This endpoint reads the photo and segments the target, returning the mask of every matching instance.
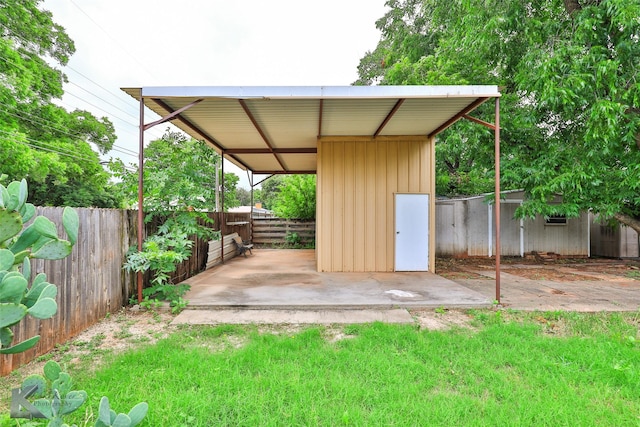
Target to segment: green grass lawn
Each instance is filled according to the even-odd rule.
[[[185,327],[156,344],[106,358],[97,372],[70,370],[78,388],[86,390],[90,397],[89,407],[97,408],[100,396],[107,395],[116,411],[126,411],[139,401],[147,401],[150,408],[144,426],[437,426],[640,426],[640,314],[518,313],[488,310],[471,312],[473,327],[442,331],[419,330],[414,326],[375,324],[344,327],[338,340],[324,328],[312,327],[293,334],[285,330],[262,334],[253,326]],[[81,426],[82,416],[74,421]]]

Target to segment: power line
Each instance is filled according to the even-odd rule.
[[[92,159],[78,156],[69,151],[59,147],[55,147],[52,143],[34,139],[27,137],[23,133],[22,138],[35,144],[31,144],[21,140],[11,139],[15,143],[20,143],[28,146],[35,149],[50,152],[72,158],[86,162],[92,162],[96,159]],[[12,132],[1,129],[0,128],[0,132],[6,135],[12,135]],[[137,169],[132,167],[125,164],[124,167],[129,170],[133,171]],[[102,160],[99,156],[97,160]],[[41,145],[34,145],[39,144]]]
[[[68,83],[75,86],[93,96],[99,99],[105,103],[112,106],[118,110],[128,115],[135,120],[137,117],[126,111],[122,109],[110,102],[96,95],[87,89],[84,88],[74,82],[70,81]],[[103,110],[101,110],[105,112],[107,111]],[[122,120],[124,119],[119,119]]]
[[[129,126],[138,129],[138,124],[131,123],[126,119],[124,119],[76,94],[69,90],[66,90],[65,93],[97,109]],[[136,120],[139,118],[137,117],[90,91],[74,82],[69,82],[92,96],[126,114]],[[100,85],[72,67],[67,66],[67,67],[85,78],[111,95],[116,99],[121,100],[112,92]],[[120,147],[114,143],[112,150],[115,151],[119,151],[125,154],[133,155],[137,156],[137,153],[124,147]],[[6,56],[0,55],[1,58],[15,66],[17,68],[27,72],[31,71],[20,64],[18,64]],[[150,130],[149,134],[153,137],[158,138],[162,138],[162,133],[158,130],[154,131]],[[73,136],[60,129],[45,125],[41,120],[40,125],[46,126],[59,132],[71,136]],[[19,39],[28,44],[29,42],[23,38],[13,33],[12,36]],[[117,149],[119,148],[128,151],[128,153]],[[1,24],[0,25],[1,26],[8,29],[5,25]],[[77,5],[73,5],[80,9]],[[79,108],[68,106],[72,108]],[[20,118],[27,120],[23,117]],[[134,135],[132,132],[130,135]]]
[[[86,162],[91,162],[95,160],[84,157],[80,157],[65,151],[60,151],[63,149],[46,148],[51,146],[51,144],[24,136],[23,137],[25,140],[33,142],[33,143],[45,145],[45,148],[39,145],[35,145],[19,140],[13,140],[13,142],[21,143],[30,147],[41,150],[51,152]],[[12,133],[2,129],[0,129],[0,133],[1,132],[8,135],[12,135]]]
[[[55,127],[51,126],[50,122],[46,122],[41,120],[36,120],[34,116],[29,114],[30,118],[25,117],[19,114],[17,114],[7,111],[4,113],[29,122],[37,126],[40,126],[57,132],[67,136],[71,138],[77,138],[77,136],[71,134],[62,129]],[[137,152],[128,149],[124,147],[114,146],[109,151],[116,151],[120,153],[129,155],[136,156],[139,154]],[[1,102],[0,101],[0,105],[11,108],[13,107]]]

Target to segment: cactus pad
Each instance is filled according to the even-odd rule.
[[[11,326],[17,323],[27,314],[27,309],[23,304],[5,303],[0,303],[0,328]]]
[[[32,316],[39,319],[46,319],[50,318],[56,314],[57,308],[57,304],[55,300],[51,298],[40,298],[33,306],[28,309],[28,313]]]
[[[50,240],[41,247],[36,251],[31,254],[32,258],[44,259],[51,260],[55,260],[62,259],[66,257],[71,254],[72,249],[72,245],[68,241],[62,240]]]
[[[13,212],[6,209],[0,209],[0,245],[7,240],[12,238],[18,234],[22,229],[23,225],[22,218],[18,212]]]

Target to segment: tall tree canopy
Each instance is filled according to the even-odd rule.
[[[376,49],[367,53],[360,63],[358,84],[496,84],[501,86],[503,187],[526,189],[527,201],[520,211],[521,215],[552,214],[577,215],[581,210],[592,209],[606,218],[614,218],[640,232],[640,83],[637,78],[640,67],[640,2],[624,0],[490,0],[479,2],[456,0],[388,0],[390,11],[376,23],[383,35]],[[493,174],[492,134],[474,124],[462,122],[439,137],[437,148],[438,190],[440,194],[489,192]],[[492,106],[484,105],[475,114],[490,121]],[[564,197],[561,205],[549,204],[557,193]]]
[[[50,12],[39,9],[40,0],[0,0],[0,101],[0,172],[7,174],[12,181],[25,178],[29,181],[30,199],[34,204],[113,207],[117,202],[108,191],[109,174],[101,167],[98,155],[92,147],[102,153],[110,150],[116,138],[113,124],[105,117],[98,119],[88,112],[80,110],[69,112],[52,102],[62,97],[66,77],[59,68],[65,65],[75,50],[74,44],[62,27],[54,22]]]

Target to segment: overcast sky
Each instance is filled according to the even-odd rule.
[[[153,86],[349,85],[357,79],[357,65],[366,52],[375,48],[381,35],[374,23],[386,13],[385,0],[187,0],[180,2],[165,0],[45,0],[41,7],[52,12],[54,21],[63,26],[76,45],[76,51],[64,71],[71,82],[65,86],[64,106],[69,110],[79,108],[88,110],[98,117],[107,116],[114,123],[118,137],[115,150],[102,158],[119,157],[128,163],[137,163],[138,139],[138,102],[120,91],[121,87]],[[146,141],[160,137],[167,126],[161,125],[147,132]],[[231,165],[229,169],[241,177],[240,185],[248,188],[247,174]],[[145,122],[158,118],[148,111]]]

